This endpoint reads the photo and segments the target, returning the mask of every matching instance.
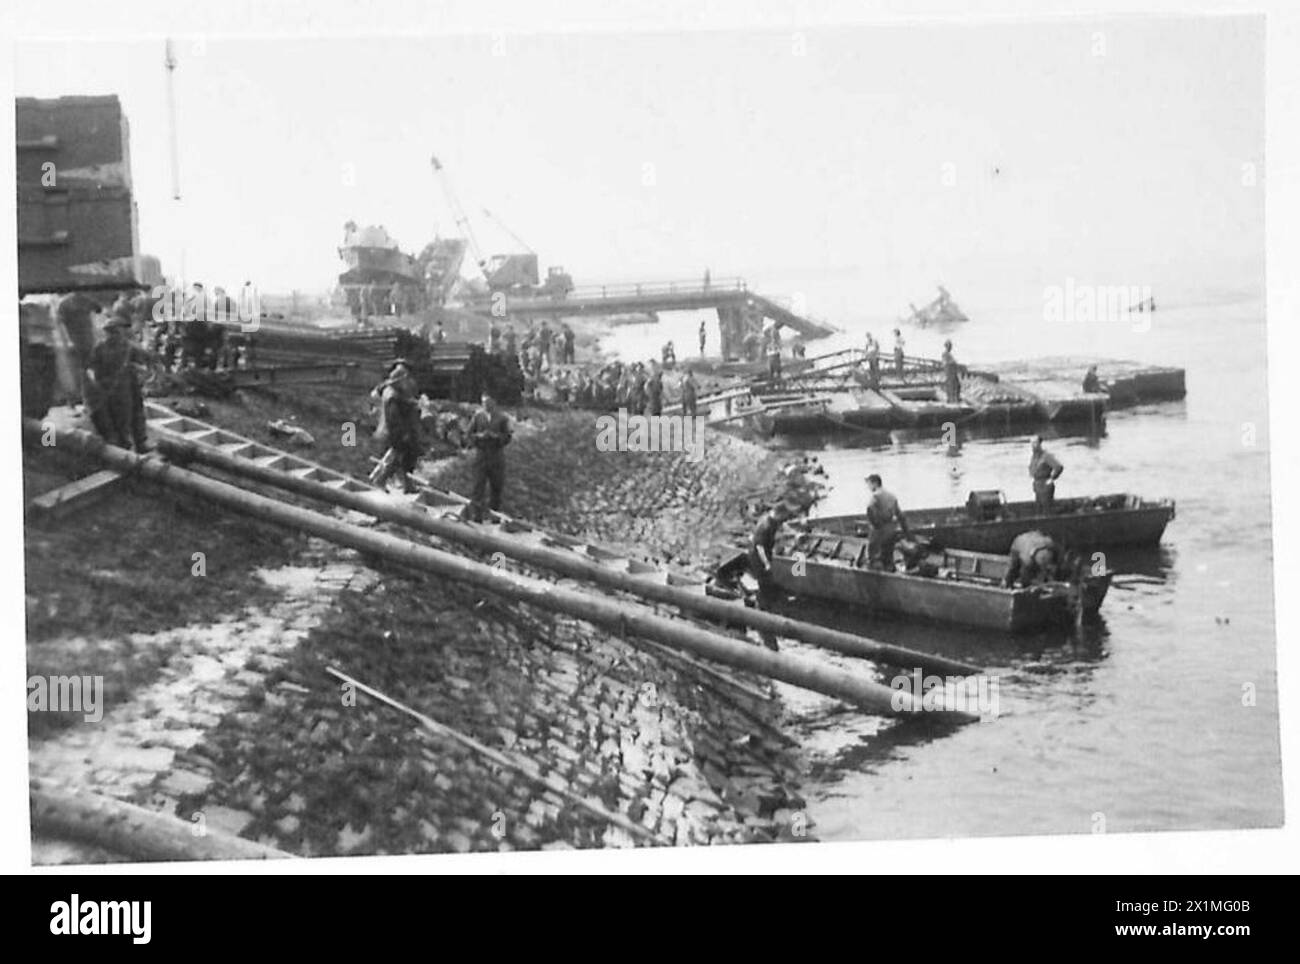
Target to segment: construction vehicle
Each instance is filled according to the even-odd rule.
[[[423,307],[425,288],[416,259],[403,252],[382,226],[372,226],[361,229],[352,220],[345,225],[344,243],[337,251],[346,268],[338,277],[339,286],[345,293],[349,309],[358,323],[377,315],[387,316],[395,303],[402,312],[414,312]]]
[[[542,295],[553,297],[564,297],[574,286],[571,276],[560,267],[550,267],[544,285],[539,277],[539,260],[536,251],[487,208],[481,209],[485,218],[495,223],[522,248],[523,252],[497,254],[485,256],[474,233],[468,217],[451,183],[449,175],[436,155],[431,160],[433,169],[442,186],[445,198],[455,224],[462,234],[486,283],[489,295],[501,292],[517,296]]]

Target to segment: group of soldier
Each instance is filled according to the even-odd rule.
[[[950,339],[944,341],[944,349],[941,356],[941,362],[944,379],[945,400],[950,403],[958,403],[961,397],[961,375],[965,373],[965,368],[957,362],[953,350],[953,344]],[[866,333],[864,346],[867,366],[868,387],[877,392],[881,386],[880,344],[870,331]],[[899,327],[893,330],[894,341],[892,355],[894,375],[900,380],[904,378],[906,369],[905,341]]]
[[[759,331],[753,329],[746,335],[742,343],[745,360],[753,361],[766,360],[768,378],[772,381],[780,381],[782,369],[782,337],[780,324],[773,324]],[[797,336],[792,340],[789,351],[791,358],[798,359],[806,357],[806,347],[801,337]],[[705,344],[705,327],[701,322],[700,335],[700,349],[703,356]]]
[[[552,329],[548,322],[544,321],[537,327],[530,321],[522,338],[518,337],[513,326],[507,323],[503,330],[494,320],[489,329],[487,351],[516,359],[521,370],[534,379],[540,379],[543,371],[548,370],[555,365],[574,364],[576,355],[576,335],[568,323],[561,323],[557,329]]]
[[[626,410],[631,414],[660,415],[671,402],[665,378],[667,367],[651,359],[648,363],[614,361],[602,366],[593,376],[584,371],[562,373],[558,389],[561,400],[579,407],[606,410]],[[677,392],[683,415],[695,417],[698,413],[698,386],[693,372],[687,369],[679,380]]]
[[[422,307],[423,299],[421,289],[417,285],[395,283],[391,285],[371,283],[345,286],[347,302],[353,317],[358,325],[368,324],[374,317],[391,317],[400,318],[404,315],[416,313]]]
[[[391,363],[384,379],[371,393],[380,408],[375,440],[384,452],[370,478],[372,484],[385,488],[391,479],[399,481],[404,492],[418,492],[418,485],[413,475],[425,450],[422,406],[414,376],[406,359],[398,358]],[[504,491],[506,463],[504,451],[513,435],[510,421],[491,394],[485,393],[480,398],[481,406],[470,419],[465,441],[473,451],[473,482],[470,501],[465,508],[465,518],[481,522],[488,512],[500,511]]]
[[[807,497],[807,486],[803,485],[786,485],[785,493],[771,504],[752,531],[747,556],[748,569],[758,584],[758,606],[764,606],[780,595],[771,570],[776,541],[782,526],[808,511],[813,501]],[[912,538],[908,522],[897,496],[885,488],[880,474],[872,473],[865,478],[869,494],[865,515],[868,569],[896,572],[895,552],[902,540]],[[1070,578],[1072,574],[1072,559],[1063,546],[1042,531],[1031,530],[1020,534],[1012,541],[1004,583],[1007,588]],[[1063,472],[1062,462],[1044,448],[1041,436],[1034,435],[1030,443],[1029,473],[1037,509],[1041,515],[1050,514],[1054,502],[1056,481]],[[799,481],[806,484],[806,474],[800,473]]]
[[[148,450],[143,403],[145,381],[150,370],[177,372],[193,369],[217,370],[247,365],[248,339],[238,331],[228,333],[224,321],[239,322],[241,309],[219,286],[209,295],[201,283],[193,284],[178,305],[157,292],[120,293],[107,309],[91,295],[78,292],[63,299],[57,309],[58,319],[71,342],[81,380],[83,403],[97,432],[111,444],[143,452]]]

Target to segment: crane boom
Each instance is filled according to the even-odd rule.
[[[466,239],[481,271],[485,270],[486,260],[474,234],[468,218],[451,185],[450,178],[437,156],[433,154],[431,161],[434,172],[441,182],[446,200],[456,225]]]
[[[521,247],[530,254],[536,255],[537,252],[504,223],[500,218],[487,209],[483,208],[483,214],[496,223]]]

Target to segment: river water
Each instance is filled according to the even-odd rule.
[[[1281,824],[1282,802],[1273,605],[1264,299],[1248,291],[1163,292],[1156,314],[1094,322],[1044,320],[1042,290],[1026,285],[1021,297],[979,302],[979,311],[953,293],[974,320],[943,333],[904,326],[909,353],[937,356],[944,336],[953,338],[958,359],[968,363],[1080,353],[1185,367],[1187,399],[1114,412],[1098,434],[1049,437],[1048,446],[1065,464],[1058,497],[1122,491],[1177,500],[1177,514],[1157,551],[1109,555],[1108,563],[1121,573],[1094,626],[1027,636],[957,630],[819,609],[810,614],[875,639],[945,653],[979,664],[998,681],[998,717],[951,731],[917,721],[883,721],[783,686],[798,735],[814,763],[803,790],[818,838],[845,839],[1261,827]],[[855,447],[850,439],[782,440],[783,445],[811,450],[827,468],[831,489],[818,514],[862,511],[866,500],[865,474],[878,472],[907,509],[963,503],[971,489],[1003,489],[1011,499],[1029,498],[1027,440],[1023,436],[965,439],[951,450],[938,437],[896,438],[890,446]],[[699,314],[681,313],[652,326],[621,328],[609,345],[625,357],[650,357],[670,337],[682,356],[695,353]],[[847,314],[842,333],[813,345],[810,354],[860,342],[869,326],[888,348],[892,321]]]

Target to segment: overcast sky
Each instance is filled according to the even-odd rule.
[[[759,289],[803,296],[815,315],[894,310],[942,281],[957,293],[988,283],[1034,286],[1069,276],[1098,283],[1259,282],[1263,265],[1263,21],[1251,18],[1137,19],[1030,24],[860,27],[790,31],[276,40],[176,38],[181,204],[171,200],[163,43],[27,43],[16,50],[15,87],[19,95],[118,93],[128,114],[142,247],[176,272],[183,252],[187,277],[227,285],[252,277],[266,290],[326,289],[340,270],[336,253],[345,220],[384,225],[410,252],[454,226],[428,159],[439,154],[487,252],[518,247],[482,213],[488,207],[550,264],[565,265],[578,282],[744,275]]]

